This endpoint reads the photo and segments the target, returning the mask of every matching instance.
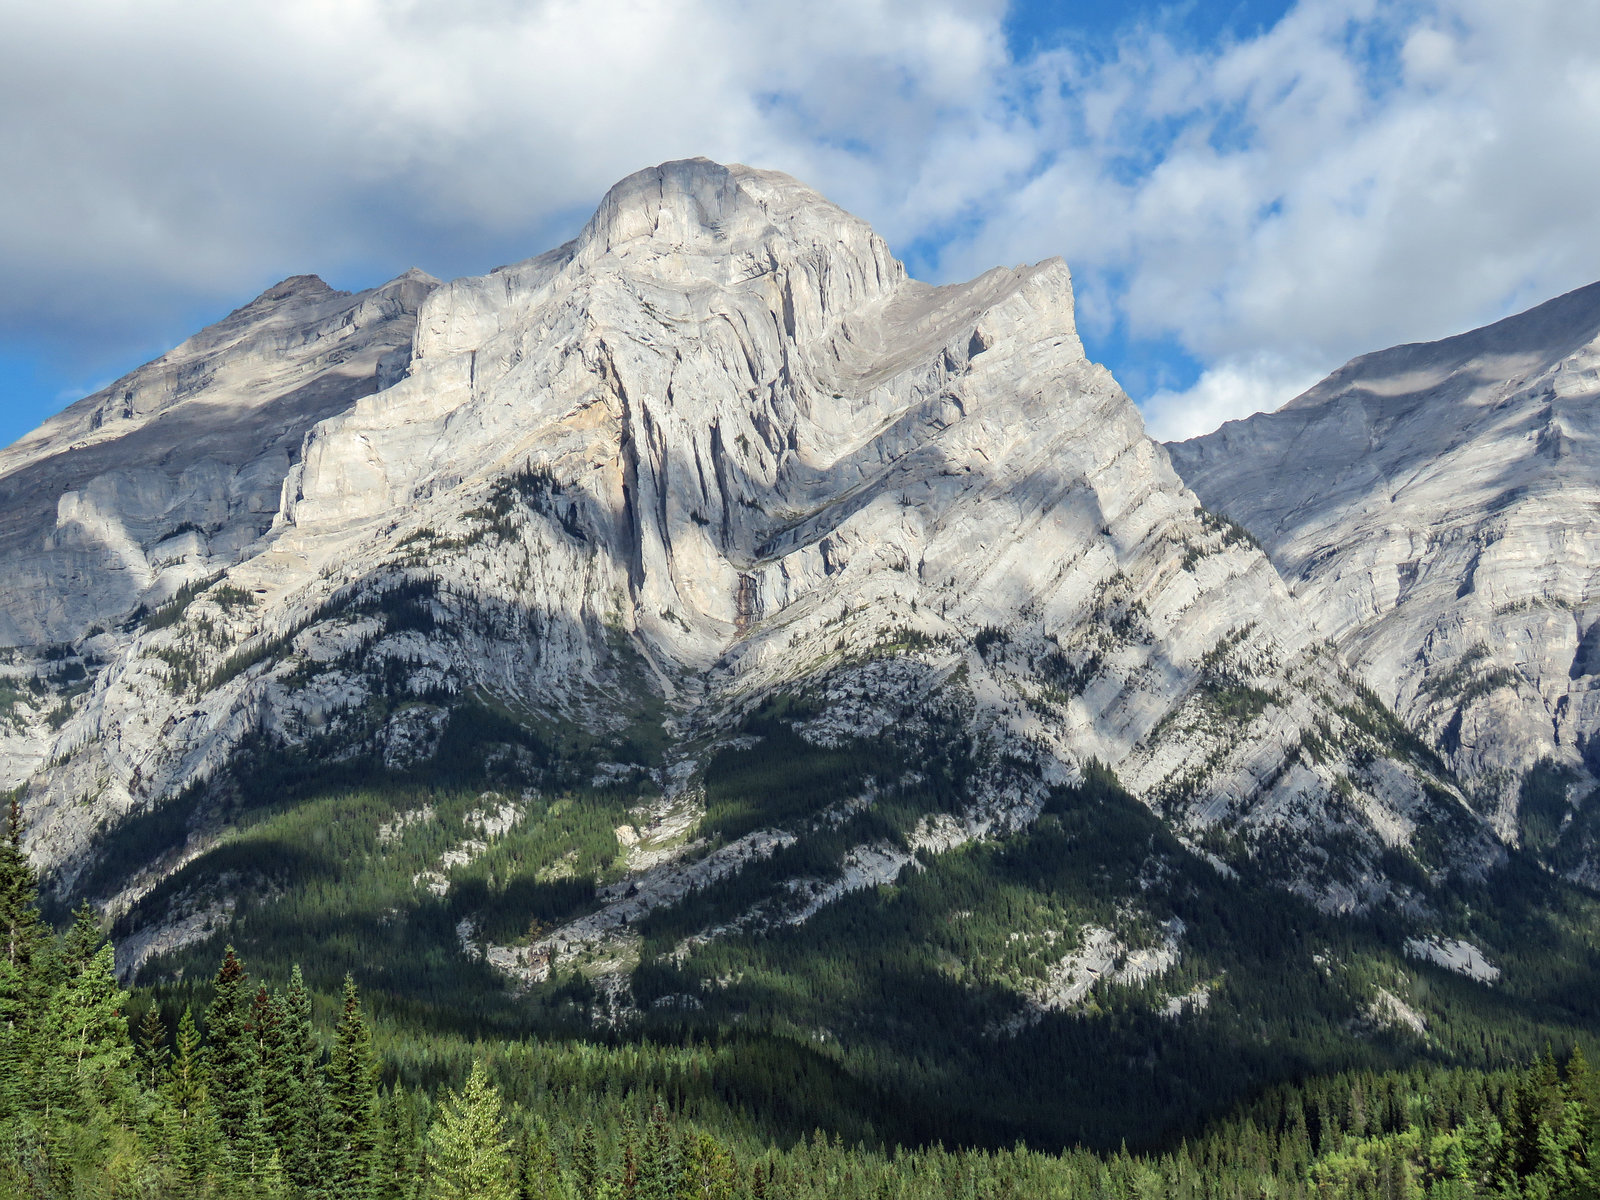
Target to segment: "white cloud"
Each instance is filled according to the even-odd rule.
[[[605,188],[627,173],[665,159],[699,154],[786,168],[862,206],[912,213],[917,224],[967,202],[960,184],[929,171],[928,148],[944,145],[987,177],[1032,155],[990,104],[1006,58],[997,8],[984,0],[827,0],[802,6],[745,4],[737,0],[493,0],[466,6],[435,0],[240,0],[221,6],[190,0],[57,0],[49,5],[0,5],[0,152],[16,185],[0,190],[0,321],[13,331],[141,321],[161,298],[229,297],[293,271],[399,270],[413,263],[445,273],[537,253],[574,231]],[[910,204],[883,203],[921,176],[931,184]],[[890,218],[902,238],[914,229]]]
[[[1171,338],[1211,368],[1193,389],[1148,398],[1153,426],[1189,430],[1212,416],[1235,415],[1266,396],[1261,362],[1304,362],[1325,373],[1356,353],[1460,331],[1600,277],[1600,158],[1587,150],[1600,141],[1600,7],[1544,1],[1448,0],[1387,5],[1371,0],[1303,0],[1276,27],[1248,41],[1207,50],[1181,50],[1159,29],[1135,30],[1105,62],[1059,54],[1041,62],[1040,138],[1056,155],[1026,186],[1000,197],[970,241],[949,251],[948,267],[961,274],[984,263],[1059,251],[1075,268],[1090,330],[1120,324],[1135,339]]]
[[[1265,411],[1273,411],[1316,383],[1324,372],[1315,367],[1292,363],[1267,352],[1244,359],[1226,359],[1205,369],[1198,380],[1186,390],[1158,390],[1141,404],[1148,433],[1161,441],[1180,441],[1213,431],[1223,423]]]

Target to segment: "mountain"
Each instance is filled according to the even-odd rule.
[[[26,471],[59,471],[0,516],[39,582],[10,594],[4,764],[58,905],[89,899],[115,924],[122,972],[158,988],[187,989],[225,942],[331,987],[353,963],[391,1020],[470,1030],[645,1030],[655,1037],[746,1037],[831,1079],[876,1128],[915,1138],[1115,1138],[1131,1112],[1170,1128],[1275,1075],[1421,1052],[1468,1055],[1514,1011],[1539,1015],[1513,1036],[1562,1037],[1594,1004],[1530,948],[1529,921],[1573,964],[1592,954],[1588,897],[1525,874],[1440,761],[1340,660],[1245,529],[1201,506],[1107,371],[1087,360],[1074,326],[1071,277],[1059,259],[937,288],[911,279],[871,228],[786,175],[692,159],[645,170],[615,185],[574,241],[529,261],[443,285],[414,273],[356,298],[293,279],[139,373],[85,402],[22,444],[0,490],[20,498]]]
[[[1278,411],[1228,423],[1213,434],[1167,447],[1178,470],[1207,506],[1241,523],[1270,554],[1320,635],[1330,639],[1389,706],[1437,749],[1505,839],[1528,843],[1577,878],[1597,882],[1597,806],[1580,804],[1600,773],[1600,537],[1593,520],[1600,503],[1600,287],[1597,283],[1487,327],[1434,343],[1402,346],[1357,358]]]

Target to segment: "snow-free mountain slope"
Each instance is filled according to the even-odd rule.
[[[1505,836],[1518,836],[1517,809],[1534,767],[1533,791],[1580,790],[1579,772],[1600,768],[1600,523],[1600,289],[1597,283],[1493,325],[1435,343],[1402,346],[1358,358],[1277,412],[1228,423],[1213,434],[1169,447],[1175,466],[1207,505],[1244,525],[1267,549],[1322,634],[1334,639],[1385,700],[1432,739],[1456,770],[1472,782]],[[1546,800],[1558,825],[1572,814],[1559,793]]]
[[[270,526],[279,505],[282,482],[310,427],[399,377],[409,357],[417,307],[436,282],[419,272],[411,272],[380,288],[354,295],[335,291],[312,275],[290,278],[153,362],[75,404],[0,454],[0,645],[24,646],[77,640],[91,627],[122,619],[139,601],[155,607],[183,585],[231,563]]]
[[[1389,905],[1429,933],[1429,888],[1490,869],[1499,851],[1438,768],[1318,644],[1267,558],[1234,527],[1201,510],[1108,372],[1087,360],[1074,328],[1071,279],[1058,259],[937,289],[910,279],[871,228],[785,175],[693,159],[643,171],[614,187],[576,240],[540,258],[434,289],[419,304],[403,376],[359,395],[306,430],[271,525],[208,585],[27,669],[57,691],[16,708],[7,758],[26,785],[31,846],[59,890],[104,902],[154,958],[227,923],[227,897],[291,894],[292,866],[238,849],[259,805],[282,807],[322,775],[389,788],[464,777],[500,796],[480,806],[502,830],[557,828],[573,804],[616,827],[525,868],[535,880],[573,878],[560,905],[507,917],[499,891],[454,917],[458,948],[529,984],[579,965],[624,998],[654,909],[695,904],[702,884],[746,889],[657,954],[683,967],[728,940],[791,925],[966,845],[1024,835],[1099,760],[1177,835],[1118,908],[1096,915],[1097,945],[1143,937],[1172,854],[1260,874],[1332,913]],[[477,832],[415,869],[415,893],[455,902],[452,880],[490,848]]]

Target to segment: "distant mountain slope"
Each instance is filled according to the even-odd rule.
[[[1278,411],[1228,423],[1213,434],[1168,446],[1173,464],[1206,505],[1240,523],[1264,545],[1321,633],[1333,639],[1387,703],[1430,740],[1476,792],[1504,836],[1526,838],[1565,869],[1599,882],[1592,855],[1597,813],[1573,808],[1600,768],[1600,419],[1600,289],[1597,283],[1495,324],[1435,343],[1401,346],[1356,359]]]
[[[399,378],[409,359],[418,305],[438,282],[415,270],[379,288],[355,295],[333,290],[313,275],[290,278],[153,362],[77,403],[10,447],[0,450],[0,647],[76,641],[94,624],[109,625],[144,600],[152,608],[186,584],[234,562],[273,523],[284,478],[310,427]]]

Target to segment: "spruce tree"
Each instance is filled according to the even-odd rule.
[[[636,1191],[639,1200],[674,1200],[678,1187],[678,1167],[669,1124],[663,1107],[658,1101],[652,1107],[643,1139]]]
[[[539,1118],[524,1132],[519,1160],[518,1200],[563,1200],[565,1194],[558,1160],[550,1139],[549,1131],[543,1119]]]
[[[142,1135],[152,1154],[159,1170],[170,1165],[172,1148],[170,1110],[165,1100],[164,1090],[171,1058],[166,1029],[156,1005],[151,1004],[142,1015],[135,1041],[135,1065],[137,1073]]]
[[[80,972],[106,941],[98,914],[91,904],[84,900],[73,912],[73,923],[60,940],[58,969],[68,974]]]
[[[250,1022],[252,994],[248,986],[248,974],[232,946],[227,946],[214,983],[214,996],[206,1015],[207,1061],[211,1101],[226,1158],[229,1183],[247,1191],[267,1168],[270,1149],[266,1141],[261,1112],[261,1074],[258,1044]]]
[[[171,1057],[166,1028],[156,1005],[152,1003],[145,1011],[140,1021],[137,1039],[137,1056],[141,1085],[152,1094],[159,1090],[165,1078]]]
[[[245,1138],[256,1101],[259,1072],[255,1039],[249,1025],[250,995],[247,986],[248,975],[233,946],[228,945],[214,982],[214,997],[206,1012],[207,1065],[220,1133],[232,1144]]]
[[[422,1163],[422,1138],[416,1107],[411,1097],[398,1082],[381,1105],[381,1124],[379,1145],[376,1156],[377,1164],[374,1200],[415,1200],[420,1193],[420,1171]]]
[[[262,1121],[270,1148],[277,1152],[281,1169],[287,1170],[285,1165],[292,1157],[290,1146],[297,1139],[303,1096],[288,1049],[285,1011],[282,996],[275,994],[263,1002],[259,992],[253,1015],[260,1059]]]
[[[510,1140],[505,1137],[501,1094],[489,1080],[482,1061],[475,1061],[462,1091],[447,1094],[430,1138],[431,1200],[513,1200],[511,1181]]]
[[[186,1007],[179,1020],[174,1052],[164,1091],[174,1130],[170,1138],[170,1154],[182,1194],[194,1194],[202,1188],[216,1158],[218,1136],[215,1117],[211,1107],[206,1068],[198,1031],[191,1009]]]
[[[44,932],[37,910],[37,878],[22,848],[23,824],[19,797],[15,793],[9,798],[5,836],[0,842],[0,956],[13,967],[25,967]]]
[[[577,1190],[577,1200],[597,1200],[601,1181],[595,1131],[592,1121],[585,1121],[574,1155],[574,1173]]]
[[[63,1100],[81,1114],[86,1107],[109,1107],[128,1103],[135,1084],[134,1052],[123,1011],[125,997],[115,977],[112,946],[104,944],[61,985],[50,1007],[49,1059]]]
[[[617,1194],[624,1200],[636,1200],[638,1191],[639,1175],[639,1167],[637,1153],[637,1130],[632,1110],[624,1111],[622,1126],[622,1160],[620,1174],[617,1184]]]
[[[285,1175],[294,1187],[307,1194],[315,1192],[323,1176],[323,1153],[325,1110],[320,1062],[321,1052],[312,1023],[312,1001],[298,965],[292,968],[289,984],[282,998],[280,1015],[265,1068],[267,1085],[273,1091],[273,1106],[268,1115],[270,1134],[280,1151]]]
[[[710,1133],[703,1131],[688,1137],[683,1155],[683,1175],[677,1195],[695,1200],[731,1200],[734,1190],[736,1174],[730,1155]]]
[[[371,1036],[362,1013],[358,992],[351,976],[345,976],[344,1003],[327,1069],[328,1137],[325,1172],[330,1192],[351,1200],[366,1200],[371,1194],[374,1177],[374,1156],[378,1132],[377,1084],[378,1070],[371,1046]]]
[[[43,960],[48,958],[49,935],[37,912],[37,879],[22,849],[22,819],[19,799],[15,793],[9,798],[6,834],[0,841],[0,1118],[9,1133],[16,1133],[15,1119],[30,1106],[33,1089],[30,1082],[38,1063],[39,1041],[34,1029],[44,1010],[48,987]]]

